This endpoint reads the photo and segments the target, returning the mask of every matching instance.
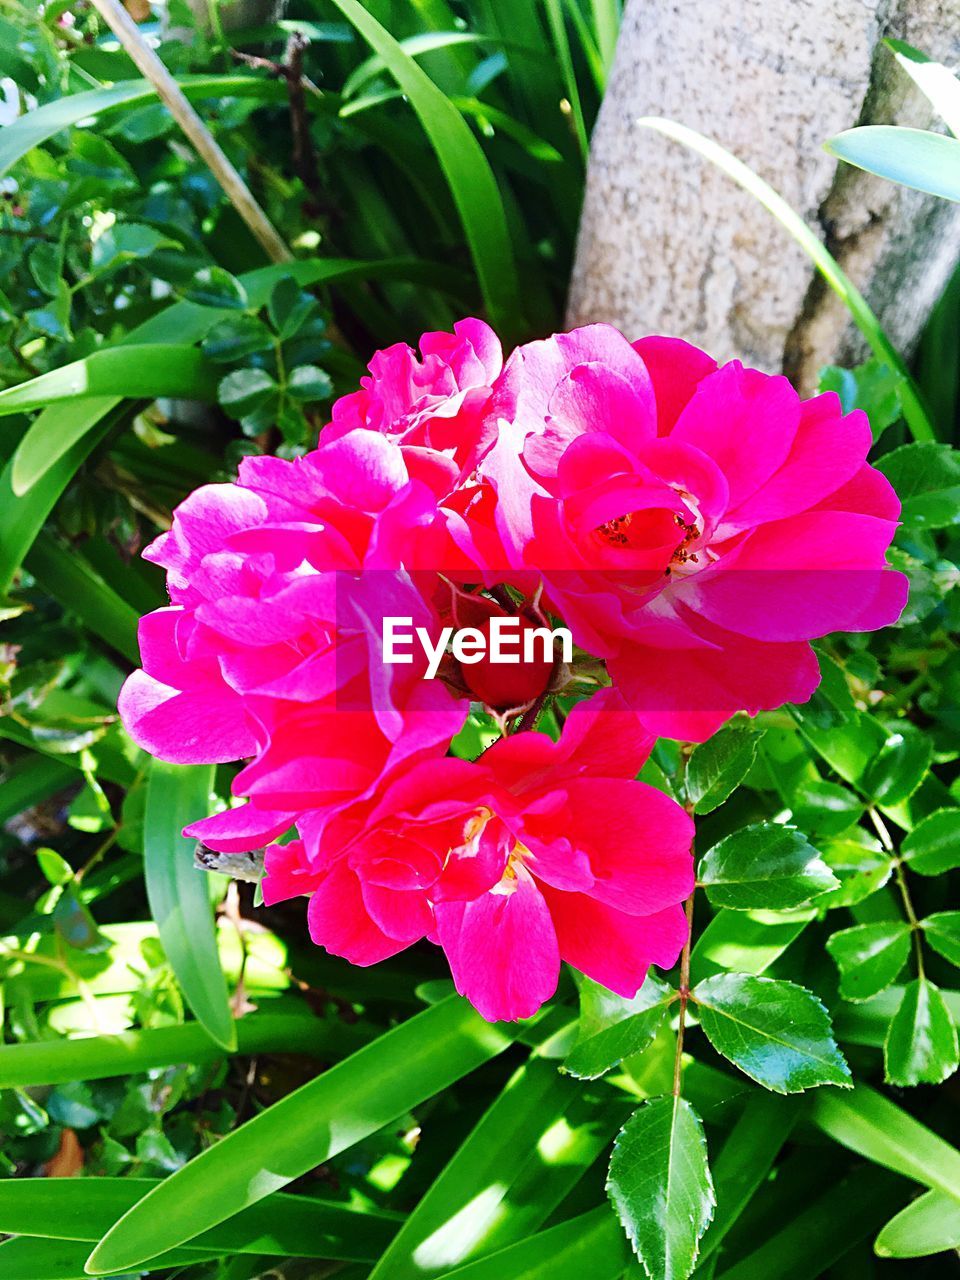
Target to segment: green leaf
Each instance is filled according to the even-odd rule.
[[[921,130],[896,126],[870,125],[847,130],[829,139],[824,145],[826,150],[841,160],[873,174],[916,190],[954,201],[960,201],[960,143],[956,139]]]
[[[67,547],[50,535],[40,533],[25,559],[26,565],[38,582],[52,597],[77,616],[90,631],[133,663],[139,661],[139,647],[137,639],[139,612],[122,599],[108,582],[95,571],[84,556],[74,548]]]
[[[84,1261],[88,1246],[69,1241],[22,1236],[0,1244],[0,1272],[6,1280],[86,1280]],[[181,1265],[217,1256],[208,1252],[201,1253],[179,1250],[165,1256],[160,1264],[165,1267]]]
[[[184,1253],[219,1251],[235,1253],[270,1253],[285,1256],[318,1256],[339,1260],[374,1261],[396,1231],[398,1216],[366,1207],[362,1211],[311,1196],[280,1194],[272,1195],[196,1239]],[[140,1199],[160,1184],[157,1179],[98,1176],[94,1178],[21,1178],[0,1180],[0,1232],[61,1240],[95,1242]],[[80,1255],[81,1267],[89,1249]]]
[[[83,121],[121,108],[155,100],[155,88],[149,81],[138,79],[55,99],[26,113],[4,127],[0,141],[0,176],[24,155],[58,133]],[[228,76],[182,76],[178,82],[186,96],[193,101],[211,98],[250,96],[276,101],[285,100],[286,92],[284,86],[247,75]]]
[[[607,1191],[628,1236],[650,1280],[685,1280],[694,1271],[700,1240],[712,1218],[716,1203],[701,1120],[687,1101],[680,1097],[662,1097],[646,1102],[635,1112],[616,1138],[607,1181]]]
[[[143,1198],[107,1233],[87,1264],[91,1275],[129,1270],[155,1255],[192,1239],[369,1136],[503,1051],[510,1042],[509,1033],[484,1021],[464,1000],[453,996],[419,1014],[276,1103],[196,1157]]]
[[[249,305],[247,292],[241,281],[220,266],[205,267],[195,274],[184,295],[187,300],[201,306],[223,309],[242,311]]]
[[[532,1235],[609,1143],[623,1119],[626,1107],[590,1092],[557,1073],[553,1037],[540,1047],[509,1081],[426,1192],[371,1275],[371,1280],[416,1280],[443,1275],[467,1261]]]
[[[912,871],[925,875],[939,875],[960,866],[960,809],[941,809],[922,819],[903,839],[900,852]]]
[[[874,894],[886,884],[892,874],[893,866],[891,859],[877,843],[867,844],[861,842],[860,835],[868,839],[857,827],[851,837],[824,841],[822,845],[822,859],[840,881],[840,887],[823,896],[817,903],[818,908],[830,909],[857,904]]]
[[[152,227],[140,224],[122,222],[109,227],[94,241],[91,257],[91,268],[98,274],[151,254],[161,247],[178,248],[177,242],[162,234]]]
[[[740,910],[760,908],[789,908],[804,904],[819,894],[838,887],[839,882],[801,832],[792,827],[771,823],[761,823],[743,829],[725,838],[708,850],[701,861],[698,875],[713,905]]]
[[[900,1258],[923,1257],[960,1248],[960,1201],[939,1191],[929,1191],[903,1209],[886,1223],[876,1238],[874,1249],[879,1257]]]
[[[270,321],[280,341],[284,342],[291,338],[318,309],[316,300],[301,288],[298,282],[291,277],[286,277],[278,282],[271,293],[268,305],[268,313]]]
[[[305,403],[330,399],[333,393],[333,385],[329,374],[314,365],[300,365],[293,370],[286,384],[286,390],[293,399]]]
[[[716,1214],[706,1234],[701,1253],[701,1266],[720,1245],[767,1178],[776,1159],[799,1118],[799,1112],[795,1100],[764,1093],[755,1093],[750,1096],[713,1165],[713,1175],[717,1203]]]
[[[0,1046],[0,1088],[28,1087],[127,1075],[186,1062],[203,1063],[219,1061],[224,1055],[224,1048],[198,1022],[104,1036],[87,1036],[76,1039],[40,1040]],[[359,1047],[371,1035],[368,1026],[295,1014],[256,1013],[238,1020],[236,1053],[247,1054],[296,1052],[318,1057],[338,1057]]]
[[[797,984],[749,975],[719,974],[698,984],[690,995],[697,1005],[700,1025],[715,1049],[764,1087],[780,1093],[795,1093],[820,1084],[850,1085],[850,1071],[835,1042],[827,1010],[815,995]]]
[[[37,848],[36,855],[40,870],[49,884],[55,886],[63,886],[74,878],[73,869],[67,861],[53,849],[45,848]]]
[[[893,806],[907,799],[920,785],[930,765],[933,746],[929,735],[902,719],[888,729],[886,738],[879,752],[867,767],[862,781],[863,789],[876,803],[886,806]]]
[[[820,1091],[811,1098],[810,1119],[831,1139],[870,1160],[929,1187],[939,1189],[960,1200],[960,1152],[887,1098],[863,1084],[858,1084],[851,1092]]]
[[[940,1083],[954,1073],[960,1063],[956,1026],[940,990],[926,978],[918,978],[907,985],[901,1005],[890,1024],[884,1048],[885,1076],[887,1083],[903,1086]]]
[[[895,370],[902,380],[900,393],[905,417],[915,440],[934,440],[935,433],[917,388],[902,357],[884,331],[863,295],[844,272],[819,237],[790,206],[784,198],[745,164],[715,142],[694,130],[670,120],[658,117],[645,117],[635,122],[641,127],[651,128],[691,149],[712,163],[767,208],[807,254],[826,281],[842,300],[876,356]]]
[[[179,766],[153,760],[148,777],[144,826],[144,864],[148,902],[164,949],[191,1010],[213,1038],[231,1052],[236,1046],[236,1029],[230,1009],[226,982],[221,968],[205,873],[193,866],[194,841],[182,837],[181,828],[207,814],[214,776],[214,766]]]
[[[214,326],[200,344],[203,354],[209,359],[218,363],[229,363],[273,348],[274,339],[268,328],[257,317],[243,314],[228,317]]]
[[[699,814],[708,813],[720,805],[735,789],[747,774],[755,759],[757,746],[762,734],[755,731],[733,727],[722,729],[706,742],[696,747],[690,756],[686,778],[687,795],[694,806],[694,812]]]
[[[803,1280],[835,1274],[834,1264],[842,1261],[854,1246],[871,1235],[903,1196],[902,1184],[883,1170],[868,1168],[856,1170],[830,1186],[809,1203],[809,1190],[804,1186],[796,1200],[789,1199],[786,1187],[780,1193],[781,1215],[784,1209],[789,1220],[770,1235],[749,1253],[722,1271],[722,1280]],[[860,1259],[853,1255],[855,1270],[846,1273],[861,1277],[870,1274]],[[826,1171],[820,1181],[830,1179]]]
[[[912,79],[955,136],[960,135],[960,83],[955,75],[944,65],[931,59],[925,54],[906,43],[895,39],[887,39],[883,42],[893,51],[899,65]]]
[[[373,15],[356,0],[333,0],[334,4],[380,57],[415,111],[434,150],[449,185],[462,222],[491,324],[507,342],[523,328],[519,284],[505,211],[497,183],[483,150],[459,111]]]
[[[895,921],[886,921],[881,923],[856,926],[833,934],[827,941],[827,949],[836,963],[841,974],[840,993],[847,1000],[862,1001],[876,995],[895,981],[906,962],[910,950],[911,930],[908,924]]]
[[[953,964],[960,967],[960,911],[946,911],[932,914],[920,922],[924,936],[932,948]]]
[[[565,1071],[580,1079],[596,1079],[622,1060],[646,1049],[652,1041],[672,1001],[676,999],[675,991],[649,973],[637,995],[631,999],[619,996],[586,977],[577,975],[580,998],[580,1018],[576,1043],[563,1064]]]
[[[691,967],[695,980],[712,975],[721,969],[760,975],[775,962],[800,935],[815,916],[813,910],[778,913],[771,911],[736,911],[722,908],[708,924],[695,944],[691,960]]]
[[[218,390],[218,397],[221,404],[233,417],[240,418],[250,415],[266,405],[277,395],[279,389],[273,378],[264,370],[256,368],[244,368],[233,371],[221,380]]]
[[[120,396],[135,399],[169,396],[196,399],[211,402],[215,399],[215,377],[201,353],[191,346],[168,344],[150,344],[102,349],[85,358],[52,370],[24,383],[0,391],[0,416],[46,407],[59,401]],[[16,456],[15,474],[18,494],[24,492],[32,478],[30,451],[20,448]]]
[[[923,442],[905,445],[883,456],[876,465],[890,480],[902,502],[901,521],[907,527],[919,529],[936,529],[949,527],[960,522],[960,452],[946,444]]]
[[[885,430],[902,417],[900,398],[901,376],[885,362],[875,357],[852,369],[829,365],[820,371],[819,391],[833,391],[839,395],[844,413],[849,413],[858,408],[867,412],[874,440],[878,440]]]
[[[446,1273],[445,1280],[585,1280],[618,1280],[632,1264],[627,1241],[608,1205],[603,1206],[531,1236],[518,1243]]]

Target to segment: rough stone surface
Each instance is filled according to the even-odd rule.
[[[896,342],[908,351],[960,253],[960,206],[914,193],[838,163],[821,149],[824,139],[858,123],[932,124],[931,109],[881,41],[898,36],[952,66],[960,59],[960,0],[716,0],[700,5],[629,0],[611,77],[593,138],[568,317],[571,325],[606,319],[633,336],[654,331],[680,334],[723,359],[737,357],[771,371],[784,369],[809,390],[824,363],[863,358],[865,350],[842,305],[816,275],[807,258],[766,210],[728,178],[685,148],[635,124],[642,115],[665,115],[713,137],[767,179],[816,228],[873,305]]]

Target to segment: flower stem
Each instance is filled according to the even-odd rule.
[[[915,911],[904,870],[903,861],[896,850],[886,825],[875,808],[871,806],[869,813],[871,821],[886,852],[891,855],[896,879],[906,916],[911,929],[918,977],[922,980],[925,976],[920,922]]]
[[[674,1066],[673,1097],[679,1097],[681,1092],[682,1060],[686,1012],[689,996],[690,965],[694,902],[694,891],[686,901],[685,906],[688,932],[681,956],[681,966],[679,992],[679,1015]]]
[[[674,1067],[673,1096],[678,1098],[681,1093],[682,1061],[686,1014],[690,991],[690,963],[691,959],[695,886],[684,904],[687,924],[687,933],[680,958],[679,1013]],[[687,766],[694,744],[684,743],[680,750],[677,781],[679,790],[684,797],[684,807],[689,816],[693,819],[694,802],[690,800],[686,785]],[[691,844],[691,854],[695,855],[695,845]]]

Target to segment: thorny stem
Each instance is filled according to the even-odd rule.
[[[513,731],[518,732],[533,729],[547,702],[550,695],[548,690],[544,690],[530,707],[523,714]]]
[[[875,808],[870,807],[869,816],[884,849],[891,855],[896,879],[906,916],[911,929],[918,977],[923,980],[925,976],[920,922],[914,908],[903,866],[903,859],[898,855],[886,825]]]

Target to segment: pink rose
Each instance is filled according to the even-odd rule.
[[[140,620],[142,668],[129,677],[120,693],[119,711],[134,741],[158,757],[183,764],[253,759],[234,779],[235,794],[252,797],[261,821],[234,809],[191,831],[218,848],[245,838],[248,826],[252,847],[289,826],[293,816],[305,809],[335,808],[363,793],[396,764],[423,751],[443,753],[467,712],[441,682],[423,682],[423,665],[389,666],[382,661],[383,613],[408,615],[432,633],[440,619],[401,563],[431,558],[443,531],[434,496],[421,482],[410,479],[399,446],[367,431],[354,431],[293,462],[263,457],[243,461],[238,483],[206,486],[188,497],[175,512],[173,527],[144,553],[167,570],[172,605]]]
[[[326,440],[361,427],[381,433],[412,451],[411,472],[424,465],[437,465],[436,454],[448,459],[452,488],[460,472],[471,467],[481,444],[481,435],[492,386],[503,368],[502,351],[497,335],[481,320],[469,318],[456,323],[452,334],[441,332],[425,333],[420,340],[421,359],[407,344],[399,343],[376,353],[368,365],[370,376],[361,378],[361,390],[340,398],[332,407],[332,423],[321,433]]]
[[[334,818],[316,837],[308,822],[301,824],[302,840],[268,849],[263,892],[268,903],[309,892],[308,922],[313,941],[357,964],[369,966],[426,937],[443,947],[457,987],[489,1021],[530,1017],[555,991],[562,959],[623,996],[635,995],[650,963],[672,967],[687,935],[681,903],[693,889],[692,821],[673,800],[634,778],[652,745],[618,695],[608,689],[574,708],[556,744],[543,734],[524,732],[498,741],[474,763],[454,759],[416,763],[385,786],[363,809]]]
[[[708,356],[678,339],[646,338],[632,345],[611,326],[595,325],[521,347],[509,358],[490,405],[498,436],[479,466],[477,491],[460,508],[467,526],[478,524],[472,545],[485,548],[485,570],[496,551],[490,515],[510,574],[538,572],[550,603],[586,650],[605,659],[612,678],[652,733],[702,741],[738,709],[751,712],[809,698],[820,677],[809,641],[836,630],[870,630],[895,622],[906,600],[906,579],[884,568],[884,555],[896,528],[900,504],[886,479],[865,462],[872,438],[864,413],[843,414],[833,393],[803,402],[787,381],[732,363],[718,369]]]

